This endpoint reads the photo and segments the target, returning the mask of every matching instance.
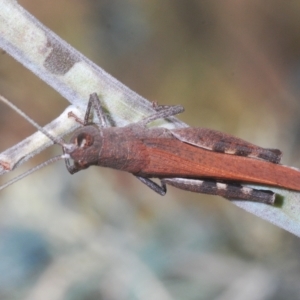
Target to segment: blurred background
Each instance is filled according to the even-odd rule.
[[[300,253],[300,239],[238,208],[222,198],[189,193],[170,188],[165,198],[157,195],[129,174],[101,168],[92,168],[71,177],[62,162],[41,170],[0,193],[0,299],[63,300],[182,299],[186,300],[207,299],[227,300],[240,299],[299,299]],[[52,30],[89,58],[126,85],[149,100],[164,104],[183,104],[187,111],[179,117],[191,126],[206,127],[224,131],[265,147],[281,149],[284,153],[283,163],[300,168],[300,99],[300,1],[271,0],[215,1],[95,0],[82,1],[18,0],[21,5]],[[0,92],[43,126],[54,118],[69,104],[61,96],[5,53],[0,53]],[[35,131],[30,124],[23,120],[7,107],[0,105],[0,152],[12,146]],[[60,152],[59,147],[52,147],[24,166],[24,170]]]

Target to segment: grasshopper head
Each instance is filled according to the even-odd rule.
[[[64,144],[64,152],[69,155],[74,162],[74,166],[75,172],[80,170],[85,169],[92,165],[98,165],[99,152],[101,151],[102,143],[102,138],[101,133],[98,127],[93,125],[89,125],[81,128],[75,131],[68,144]]]

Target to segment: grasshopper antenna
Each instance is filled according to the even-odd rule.
[[[16,106],[8,100],[2,96],[0,94],[0,100],[11,108],[35,127],[37,129],[50,139],[54,144],[58,144],[62,146],[64,153],[65,153],[67,149],[67,153],[68,152],[72,151],[74,149],[74,145],[65,143],[65,142],[62,138],[58,138],[52,135],[48,132],[42,127],[32,119]]]
[[[53,143],[61,145],[63,148],[65,145],[65,143],[63,139],[57,138],[53,136],[49,133],[42,127],[38,124],[21,110],[7,99],[0,95],[0,101],[4,102],[7,105],[15,111],[21,116],[34,126],[37,129],[50,139]]]
[[[64,154],[62,155],[56,156],[36,166],[21,174],[10,180],[4,184],[0,186],[0,191],[11,185],[16,182],[36,171],[48,165],[60,160],[69,158],[69,156],[68,154]]]
[[[12,179],[6,183],[1,186],[0,185],[0,190],[1,190],[20,180],[25,177],[34,172],[42,168],[59,160],[63,159],[67,160],[71,157],[70,156],[67,152],[71,152],[74,148],[74,144],[66,144],[64,140],[62,138],[58,138],[52,135],[28,116],[21,110],[8,100],[2,96],[0,94],[0,100],[11,108],[30,123],[37,129],[50,139],[54,144],[58,144],[62,146],[63,150],[63,154],[62,155],[56,156],[32,168],[26,172]]]

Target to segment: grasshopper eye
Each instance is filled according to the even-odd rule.
[[[75,142],[79,148],[86,148],[92,145],[93,145],[94,140],[93,136],[85,133],[80,133],[77,137],[75,141]]]

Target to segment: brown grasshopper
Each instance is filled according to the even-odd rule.
[[[23,116],[56,144],[61,144],[64,154],[57,159],[65,159],[67,169],[72,174],[89,167],[93,165],[107,167],[132,173],[138,179],[160,195],[166,195],[166,184],[185,190],[200,193],[219,195],[229,199],[238,199],[273,204],[275,199],[275,194],[267,189],[255,189],[241,185],[247,183],[271,186],[300,191],[300,171],[290,167],[279,164],[282,155],[281,150],[262,148],[233,136],[210,129],[188,127],[177,129],[169,129],[158,127],[150,128],[146,125],[155,120],[176,115],[184,111],[183,106],[162,106],[154,105],[155,113],[136,123],[130,124],[124,127],[110,127],[97,94],[93,92],[90,96],[84,120],[80,120],[72,113],[68,114],[83,126],[76,130],[68,143],[52,136],[22,112]],[[5,187],[52,161],[52,159],[5,184],[0,189]],[[99,120],[99,124],[89,122],[92,108],[94,109]],[[150,179],[155,178],[160,179],[160,185]],[[14,105],[8,104],[15,109]]]

